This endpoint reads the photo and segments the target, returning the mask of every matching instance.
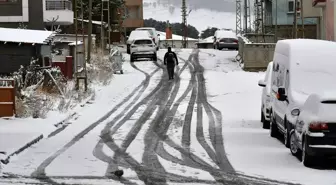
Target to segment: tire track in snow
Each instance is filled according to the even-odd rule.
[[[225,153],[223,138],[221,130],[222,119],[221,118],[221,112],[217,110],[215,115],[217,116],[217,125],[212,122],[209,126],[210,130],[210,135],[214,135],[210,138],[213,145],[215,149],[215,156],[209,156],[217,163],[220,168],[226,172],[234,172],[234,170],[227,157]],[[204,107],[210,120],[211,120],[212,111],[207,100],[206,89],[205,85],[204,70],[203,66],[200,63],[198,55],[199,55],[199,50],[196,50],[195,57],[195,62],[198,73],[199,72],[197,76],[198,79],[199,91],[198,95],[200,99],[200,101]]]
[[[180,89],[180,75],[184,70],[187,67],[188,63],[185,63],[183,67],[180,70],[178,66],[177,67],[177,73],[173,74],[175,75],[175,81],[174,79],[175,85],[172,91],[169,87],[168,91],[163,91],[164,94],[170,94],[170,96],[166,96],[165,95],[163,99],[160,98],[160,103],[159,112],[153,120],[150,125],[151,125],[145,136],[145,151],[143,157],[143,161],[144,163],[147,167],[152,166],[153,170],[155,168],[161,172],[161,173],[165,173],[165,169],[164,168],[161,164],[155,152],[156,149],[159,141],[159,138],[152,134],[155,132],[159,135],[164,135],[170,124],[170,123],[166,121],[166,117]]]
[[[77,142],[88,133],[102,122],[108,118],[115,112],[119,109],[119,107],[126,103],[130,98],[134,96],[139,89],[145,84],[146,84],[149,79],[146,78],[142,83],[138,86],[126,97],[118,104],[115,107],[102,117],[92,124],[88,126],[88,127],[78,134],[69,142],[62,148],[45,160],[43,161],[31,175],[33,177],[38,178],[42,178],[46,179],[45,168],[51,164],[57,157],[63,153]],[[156,70],[150,75],[154,75],[157,71]]]
[[[146,109],[141,116],[136,122],[131,130],[127,136],[121,147],[123,151],[126,151],[128,147],[135,138],[141,129],[143,123],[150,117],[153,112],[153,108],[156,108],[156,103],[163,98],[160,98],[165,95],[159,92],[163,91],[162,90],[162,88],[167,88],[172,87],[171,83],[167,82],[164,78],[168,74],[164,73],[163,72],[163,77],[158,85],[147,98],[147,99],[142,100],[143,104],[146,103],[148,104]],[[140,106],[139,104],[133,107],[133,111],[130,111],[129,114],[124,117],[122,121],[125,121],[131,117],[134,113]],[[102,135],[102,139],[103,139],[105,143],[111,142],[112,136],[110,139],[110,134],[106,134],[106,130],[103,130],[103,134],[105,131],[105,135]],[[159,66],[163,69],[165,68],[164,67],[155,62],[153,63],[158,66]],[[114,159],[117,159],[122,156],[114,155]],[[117,123],[121,125],[124,123]],[[167,86],[168,83],[171,85]]]

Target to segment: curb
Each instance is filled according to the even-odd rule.
[[[11,154],[6,157],[6,159],[1,161],[1,163],[6,164],[8,164],[11,157],[18,154],[22,152],[26,149],[40,141],[42,138],[43,140],[43,134],[40,135],[26,144],[22,147],[15,151]]]

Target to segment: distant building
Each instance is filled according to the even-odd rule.
[[[183,48],[182,39],[183,37],[178,35],[172,34],[172,39],[166,39],[166,33],[164,32],[159,32],[159,31],[157,32],[161,35],[159,36],[160,42],[160,47],[161,49],[170,47],[175,48]],[[198,46],[196,45],[198,41],[197,39],[189,38],[187,40],[187,48],[195,48]]]
[[[293,34],[294,16],[296,11],[298,17],[297,21],[298,27],[298,37],[302,37],[302,31],[301,27],[302,23],[301,16],[301,4],[302,0],[298,0],[297,9],[298,10],[294,10],[295,8],[294,0],[280,0],[276,1],[272,0],[265,0],[264,3],[265,10],[264,21],[265,29],[266,33],[274,33],[275,25],[278,24],[278,32],[277,34],[278,38],[292,38]],[[305,16],[303,23],[305,27],[305,38],[313,38],[313,39],[318,37],[318,31],[317,26],[319,19],[313,16]],[[310,14],[311,9],[306,9],[304,6],[304,12],[306,15]],[[309,2],[311,3],[311,1],[304,1],[304,3]]]
[[[46,27],[53,25],[51,24],[62,25],[69,25],[73,24],[74,13],[72,9],[72,2],[69,0],[0,0],[0,27],[13,28],[24,27],[30,29],[42,30]]]
[[[8,74],[12,73],[16,71],[22,66],[28,66],[30,63],[32,58],[39,59],[39,65],[41,66],[50,65],[51,53],[51,47],[50,43],[54,36],[53,32],[49,31],[22,29],[0,28],[0,62],[1,60],[0,69],[0,74]]]

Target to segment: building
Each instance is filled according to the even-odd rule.
[[[125,29],[123,31],[127,34],[125,35],[129,35],[131,31],[137,28],[142,27],[144,26],[143,13],[143,0],[125,0],[125,9],[120,11],[119,13],[123,14],[125,17],[125,18],[122,23],[122,27]]]
[[[301,1],[299,0],[297,5],[298,9],[295,11],[295,7],[294,0],[265,0],[265,6],[264,4],[265,9],[264,22],[266,33],[274,33],[275,25],[278,25],[277,34],[278,38],[293,38],[293,29],[295,12],[297,12],[298,37],[303,37],[302,27],[302,23],[304,23],[304,38],[318,38],[318,31],[317,27],[319,18],[314,15],[316,11],[311,8],[306,9],[305,3],[312,2],[305,0],[303,5],[304,15],[303,22],[301,18]]]
[[[321,33],[319,38],[322,39],[326,40],[335,41],[336,30],[334,22],[335,22],[336,18],[336,14],[334,13],[336,8],[336,3],[332,0],[313,0],[313,3],[309,5],[312,7],[317,11],[320,16],[320,20],[319,29]]]
[[[0,0],[0,27],[13,28],[24,27],[30,29],[41,30],[52,25],[69,25],[73,24],[74,20],[74,13],[72,7],[72,2],[69,0]]]
[[[198,48],[213,49],[214,47],[214,36],[209,36],[211,37],[208,37],[202,40],[200,40],[197,42],[197,46]]]
[[[7,75],[18,70],[22,66],[26,66],[30,65],[31,59],[39,59],[39,65],[44,67],[46,63],[49,63],[51,56],[51,47],[50,43],[54,36],[53,32],[49,31],[22,29],[4,28],[0,28],[0,74],[4,74]]]

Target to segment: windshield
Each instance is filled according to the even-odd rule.
[[[293,66],[293,73],[291,73],[292,83],[290,86],[296,91],[302,94],[311,95],[309,94],[315,93],[320,94],[327,90],[332,91],[336,90],[336,74],[334,71],[335,67],[334,66],[335,61],[322,60],[318,57],[314,57],[316,62],[317,63],[305,62],[296,62]],[[310,61],[313,59],[310,57],[308,58],[303,58],[302,61],[307,60],[305,61]]]

